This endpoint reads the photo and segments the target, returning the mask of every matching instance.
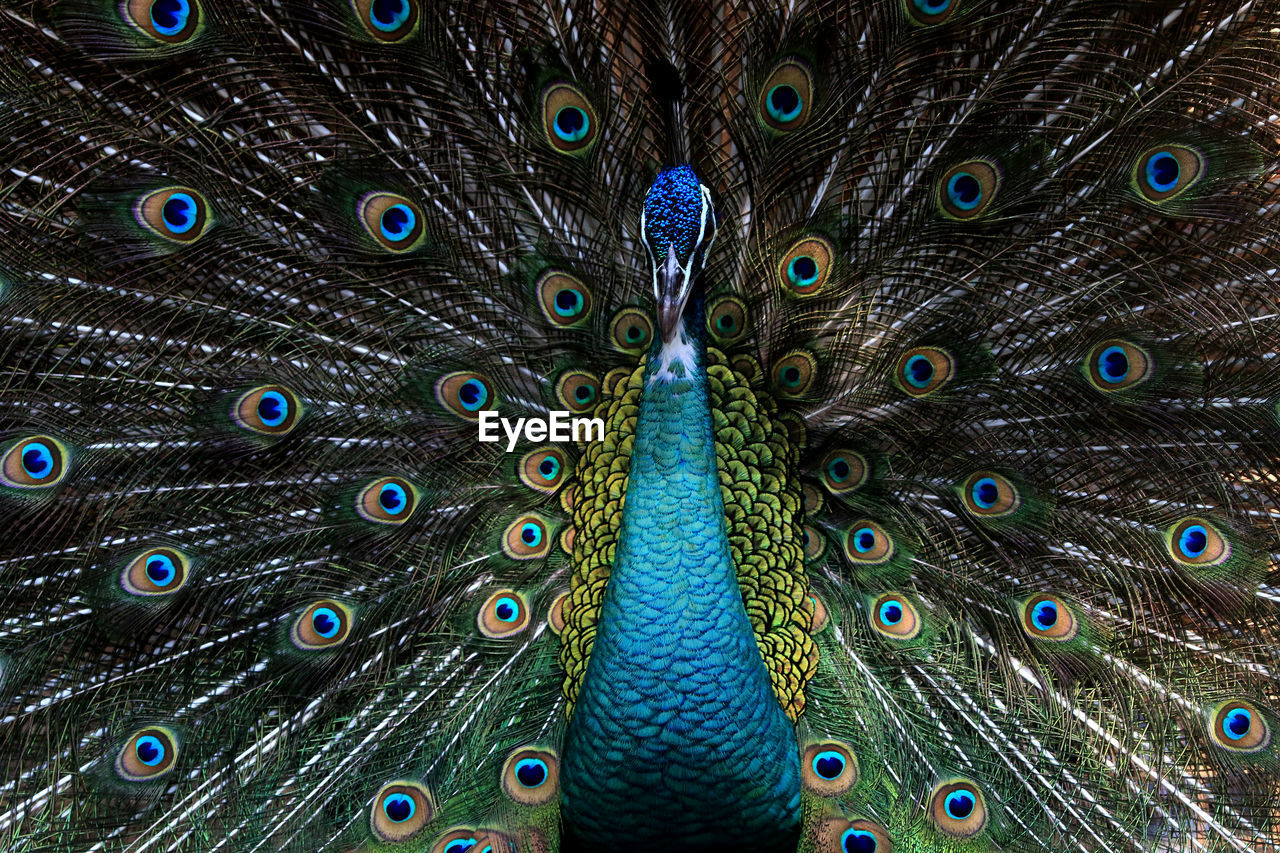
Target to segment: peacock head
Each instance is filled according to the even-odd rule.
[[[672,342],[680,326],[680,321],[715,236],[716,222],[709,189],[701,183],[689,165],[663,169],[656,177],[645,199],[641,219],[641,230],[651,263],[659,329],[664,343]]]

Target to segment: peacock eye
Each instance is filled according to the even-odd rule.
[[[589,316],[591,305],[591,293],[580,280],[564,272],[553,271],[542,274],[535,287],[544,316],[555,325],[563,327],[571,327],[579,324]]]
[[[614,346],[621,351],[633,354],[643,353],[649,346],[653,338],[653,322],[645,312],[632,308],[624,308],[615,315],[610,326],[610,335]]]
[[[477,842],[477,833],[474,828],[462,826],[455,826],[443,834],[430,849],[430,853],[472,853]]]
[[[895,378],[898,385],[904,392],[913,397],[922,398],[933,394],[945,386],[953,376],[955,371],[955,361],[947,351],[933,347],[917,347],[906,351],[899,359],[895,372]]]
[[[869,475],[869,467],[865,457],[856,451],[841,448],[829,452],[824,459],[822,465],[822,476],[823,484],[832,494],[845,494],[855,490],[866,483]]]
[[[1230,544],[1214,525],[1204,519],[1187,517],[1170,528],[1166,536],[1168,549],[1175,561],[1185,565],[1218,565],[1227,561],[1231,555]]]
[[[820,831],[822,835],[831,839],[829,843],[815,847],[814,849],[842,853],[893,853],[893,845],[885,829],[878,824],[868,820],[860,819],[850,821],[839,818],[829,818],[822,822]]]
[[[897,640],[908,640],[916,637],[923,626],[915,607],[906,597],[895,593],[891,593],[880,596],[872,602],[870,622],[874,630],[883,636]]]
[[[523,806],[540,805],[550,801],[558,795],[558,759],[555,752],[548,750],[526,748],[518,750],[509,756],[504,765],[502,780],[504,790],[511,799]]]
[[[585,96],[577,87],[567,83],[556,83],[548,86],[544,91],[541,99],[544,128],[547,140],[554,149],[563,153],[578,154],[587,151],[594,141],[598,133],[596,114]]]
[[[1138,157],[1131,180],[1143,199],[1158,205],[1176,198],[1196,183],[1203,173],[1205,164],[1203,155],[1194,149],[1179,145],[1168,145],[1150,149]]]
[[[1091,348],[1086,360],[1086,376],[1090,383],[1099,390],[1108,393],[1132,388],[1145,382],[1151,377],[1155,362],[1146,350],[1132,343],[1121,340],[1106,340]]]
[[[1271,734],[1267,721],[1258,708],[1248,702],[1237,700],[1226,703],[1218,708],[1210,723],[1210,733],[1214,741],[1219,747],[1233,752],[1248,753],[1257,752],[1269,746]]]
[[[811,72],[803,63],[793,59],[782,62],[771,73],[762,87],[759,103],[760,120],[770,129],[780,132],[791,132],[803,126],[811,114],[813,87]]]
[[[816,361],[810,353],[800,351],[792,353],[782,358],[773,365],[772,376],[774,388],[781,395],[789,397],[801,397],[811,388],[816,377]]]
[[[149,781],[162,777],[172,770],[178,756],[178,742],[173,732],[164,727],[154,726],[139,730],[130,737],[116,755],[115,768],[120,777],[129,781]]]
[[[811,236],[801,239],[791,246],[780,261],[778,269],[779,279],[785,289],[799,296],[808,296],[818,292],[829,279],[835,254],[834,246],[824,237]]]
[[[503,539],[503,550],[511,559],[523,560],[536,559],[546,556],[551,545],[548,527],[544,520],[535,515],[527,515],[516,519],[507,527]]]
[[[185,187],[169,187],[150,192],[139,198],[133,209],[135,220],[151,233],[170,242],[180,244],[190,244],[203,235],[209,226],[208,205],[205,197],[193,189]]]
[[[805,559],[811,562],[816,561],[823,556],[826,549],[826,539],[815,527],[806,524],[802,528],[802,545]]]
[[[584,413],[593,408],[598,400],[600,392],[600,381],[593,375],[584,371],[573,370],[567,372],[560,377],[556,385],[557,398],[565,408],[574,413]]]
[[[435,393],[437,401],[447,409],[460,417],[470,420],[476,420],[480,411],[493,408],[496,398],[492,384],[488,378],[478,373],[460,371],[445,375],[436,382]]]
[[[425,225],[421,209],[407,197],[388,192],[373,192],[365,195],[356,203],[359,222],[378,247],[394,253],[403,253],[416,249],[423,244],[425,236]]]
[[[418,0],[352,0],[352,8],[356,17],[367,34],[377,40],[386,43],[400,42],[414,34],[417,30],[421,15]]]
[[[334,647],[344,642],[349,635],[353,619],[352,611],[345,604],[329,599],[322,599],[309,605],[294,621],[290,630],[290,639],[297,648],[310,651]]]
[[[960,489],[965,508],[975,515],[985,517],[1000,517],[1010,515],[1020,507],[1021,499],[1017,489],[1007,478],[995,472],[975,472],[966,479]]]
[[[381,840],[391,843],[405,841],[414,835],[434,817],[435,807],[429,793],[424,786],[417,782],[408,780],[396,780],[383,786],[375,797],[371,811],[370,824],[372,830]]]
[[[722,343],[733,343],[745,334],[747,327],[747,310],[745,304],[735,297],[723,297],[713,304],[707,316],[707,327],[716,340]]]
[[[302,410],[299,399],[290,389],[281,385],[264,385],[249,390],[238,399],[232,409],[232,419],[239,426],[254,433],[277,436],[289,433],[297,423]]]
[[[946,21],[956,10],[959,4],[957,0],[902,0],[908,15],[914,23],[925,26],[932,26]]]
[[[182,552],[171,548],[153,548],[134,558],[125,568],[120,578],[123,588],[131,594],[141,596],[160,596],[172,594],[184,586],[189,569],[188,559]]]
[[[523,457],[518,468],[520,479],[527,486],[537,491],[547,494],[553,494],[562,483],[567,470],[567,458],[560,449],[552,447],[546,447],[532,451]]]
[[[365,486],[360,492],[355,504],[358,514],[367,520],[378,523],[396,525],[404,523],[412,516],[417,502],[417,492],[413,485],[399,477],[390,476],[381,478]]]
[[[802,782],[807,789],[821,796],[828,797],[838,796],[848,791],[856,783],[858,775],[857,763],[850,748],[846,744],[836,741],[824,741],[811,744],[806,747],[802,761]]]
[[[522,631],[529,623],[529,610],[526,600],[521,594],[509,589],[503,589],[491,594],[481,606],[477,619],[477,624],[482,633],[491,638],[502,638],[512,636]]]
[[[200,28],[201,8],[197,0],[130,0],[119,7],[128,23],[151,38],[164,44],[173,45],[184,43],[192,38]]]
[[[846,555],[857,564],[882,564],[889,561],[894,556],[894,545],[892,539],[879,524],[866,518],[850,525],[846,538]]]
[[[60,482],[65,473],[66,451],[60,443],[48,436],[32,436],[19,441],[6,452],[0,465],[0,475],[8,486],[21,489],[39,489],[53,486]]]
[[[958,838],[970,837],[982,831],[986,824],[986,812],[985,805],[977,786],[966,780],[960,780],[943,785],[936,789],[931,799],[931,814],[935,826],[946,835]]]
[[[960,220],[974,219],[987,210],[996,197],[1002,181],[1001,173],[994,163],[984,160],[971,160],[953,167],[945,173],[939,183],[938,203],[943,214],[949,218]]]

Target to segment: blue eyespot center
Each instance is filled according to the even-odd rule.
[[[1182,532],[1179,539],[1179,549],[1184,556],[1193,560],[1203,554],[1208,545],[1208,532],[1202,525],[1191,525]]]
[[[318,636],[330,640],[338,634],[341,624],[338,614],[329,607],[321,607],[312,612],[312,626]]]
[[[860,553],[866,553],[872,550],[876,545],[877,539],[875,531],[869,527],[862,527],[855,531],[851,539],[853,545],[856,551]]]
[[[555,310],[558,315],[566,317],[572,317],[579,313],[582,309],[584,302],[582,294],[577,290],[566,288],[557,292],[554,300]]]
[[[581,403],[590,402],[594,397],[594,387],[584,384],[577,387],[574,391],[574,395],[577,401]]]
[[[1059,616],[1058,607],[1054,602],[1046,600],[1036,603],[1033,608],[1032,619],[1033,624],[1041,630],[1048,630],[1057,624]]]
[[[401,793],[393,793],[384,798],[383,809],[387,817],[394,822],[401,823],[411,818],[416,810],[416,805],[411,797]]]
[[[831,780],[837,779],[844,771],[846,764],[844,757],[837,751],[828,750],[818,753],[814,758],[812,764],[814,773],[822,779]]]
[[[279,392],[269,391],[262,395],[257,406],[257,412],[264,426],[275,427],[283,424],[288,415],[289,407],[287,399]]]
[[[22,450],[22,467],[27,474],[34,479],[39,479],[49,476],[54,468],[54,457],[51,449],[45,444],[41,442],[31,442]]]
[[[1113,384],[1120,383],[1128,376],[1130,368],[1128,356],[1120,346],[1112,346],[1105,348],[1098,358],[1097,365],[1099,374],[1104,381]]]
[[[162,218],[167,228],[174,234],[183,234],[191,230],[196,225],[198,207],[194,198],[189,193],[175,192],[165,202],[162,208]]]
[[[948,180],[947,187],[948,198],[953,205],[961,210],[967,211],[972,210],[978,206],[982,198],[982,189],[981,184],[977,177],[968,172],[961,171],[956,173]]]
[[[403,487],[395,483],[386,483],[379,490],[378,502],[383,510],[392,515],[400,513],[407,505],[407,493]]]
[[[879,618],[884,625],[889,626],[897,625],[903,619],[903,607],[900,601],[894,600],[889,600],[881,604],[879,610]]]
[[[781,372],[781,376],[783,383],[789,387],[795,387],[800,384],[802,376],[801,372],[797,366],[786,366]]]
[[[906,381],[916,388],[926,388],[934,377],[935,369],[931,361],[923,355],[917,354],[908,359],[904,368]]]
[[[374,0],[369,9],[370,23],[376,28],[384,32],[393,32],[403,26],[411,16],[412,10],[408,0]]]
[[[735,321],[732,316],[726,313],[717,318],[717,325],[722,331],[729,332],[735,328]]]
[[[851,828],[845,831],[841,840],[842,849],[847,853],[875,853],[878,845],[875,837],[871,832]]]
[[[959,789],[949,794],[944,803],[944,809],[949,817],[956,820],[963,820],[973,813],[976,801],[976,797],[973,792],[966,789]]]
[[[177,35],[186,27],[190,14],[190,8],[188,0],[155,0],[150,9],[150,16],[151,22],[157,32],[162,35],[169,36]]]
[[[914,0],[914,5],[922,11],[930,15],[937,15],[946,10],[951,4],[952,0]]]
[[[1222,726],[1224,735],[1231,740],[1238,740],[1247,735],[1251,727],[1251,712],[1243,708],[1237,708],[1230,711],[1224,716]]]
[[[766,100],[769,114],[774,119],[781,122],[792,121],[801,114],[803,107],[803,101],[798,91],[792,86],[788,84],[781,84],[774,87],[768,92]]]
[[[532,522],[527,522],[522,527],[520,536],[523,542],[531,547],[535,547],[541,542],[543,533],[541,526]]]
[[[838,483],[841,483],[848,479],[852,472],[851,465],[842,457],[838,457],[830,462],[828,466],[828,473],[832,480]]]
[[[999,489],[994,479],[989,477],[985,477],[976,481],[971,488],[971,498],[976,505],[983,509],[990,509],[995,506],[999,496]]]
[[[516,622],[519,617],[520,611],[519,603],[514,599],[510,597],[501,597],[494,605],[494,614],[500,621],[508,623]]]
[[[457,839],[449,842],[442,853],[467,853],[472,850],[476,843],[475,837],[465,839]]]
[[[484,384],[475,379],[469,379],[460,386],[458,393],[459,403],[468,411],[476,411],[483,407],[488,400],[488,391]]]
[[[1180,179],[1180,165],[1176,157],[1167,151],[1161,151],[1154,154],[1148,159],[1145,172],[1147,181],[1151,188],[1159,192],[1167,192],[1176,188]]]
[[[400,242],[412,236],[417,224],[417,217],[414,211],[404,203],[397,203],[388,207],[380,216],[380,231],[387,240],[394,242]]]
[[[553,124],[555,135],[562,140],[570,143],[579,141],[585,137],[589,131],[590,118],[584,110],[576,106],[566,106],[557,111]]]
[[[626,337],[629,342],[637,342],[644,338],[644,331],[639,325],[632,325],[627,327],[625,334]]]
[[[560,462],[554,457],[548,456],[543,459],[538,468],[540,474],[548,481],[554,480],[558,475],[561,469]]]
[[[811,286],[818,280],[819,270],[817,263],[812,257],[805,255],[794,257],[788,264],[788,277],[792,284],[801,287]]]
[[[173,582],[177,573],[172,559],[162,554],[156,554],[147,559],[145,570],[148,577],[157,587],[164,587]]]
[[[166,751],[163,742],[158,738],[152,735],[147,735],[137,739],[135,743],[135,754],[140,762],[149,767],[154,767],[164,760]]]
[[[546,764],[543,760],[534,758],[525,758],[516,763],[515,774],[518,783],[527,788],[536,788],[545,783],[548,777],[548,769]]]

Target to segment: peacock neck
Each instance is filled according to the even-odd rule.
[[[701,306],[694,305],[672,342],[655,346],[647,363],[624,506],[621,533],[583,686],[569,728],[564,755],[563,812],[569,836],[614,849],[761,849],[793,847],[799,824],[799,762],[794,729],[776,701],[742,600],[726,533],[709,396]]]

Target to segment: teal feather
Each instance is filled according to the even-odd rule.
[[[0,12],[0,848],[17,851],[504,851],[709,849],[920,853],[992,850],[1277,853],[1280,834],[1280,317],[1277,313],[1280,33],[1277,2],[886,0],[712,3],[191,0],[21,0]],[[554,410],[604,426],[580,439],[524,429]]]

